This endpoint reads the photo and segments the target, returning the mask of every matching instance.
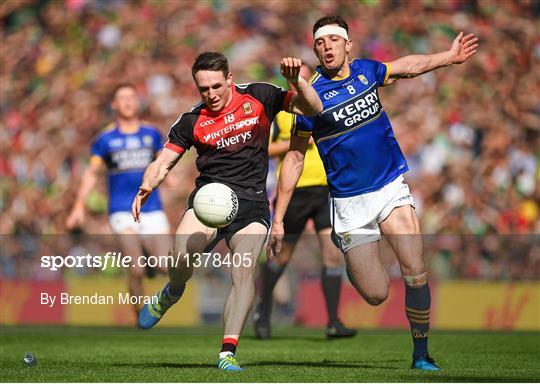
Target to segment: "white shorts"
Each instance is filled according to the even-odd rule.
[[[168,220],[165,214],[162,210],[157,210],[155,211],[141,213],[141,222],[137,224],[134,220],[131,212],[127,212],[123,211],[114,213],[109,216],[109,222],[114,234],[123,234],[127,232],[131,232],[139,234],[169,234],[169,225]]]
[[[331,198],[331,216],[334,233],[333,240],[340,249],[345,252],[357,246],[379,240],[381,236],[379,224],[388,217],[394,208],[407,205],[415,206],[413,197],[410,192],[409,186],[405,183],[402,174],[394,180],[377,191],[367,193],[356,196],[344,198]]]

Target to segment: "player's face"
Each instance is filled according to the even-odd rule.
[[[348,54],[352,47],[352,43],[350,40],[346,40],[342,37],[337,35],[326,35],[317,39],[314,44],[314,51],[324,69],[331,70],[339,70],[345,63],[348,59]]]
[[[119,117],[126,119],[131,119],[136,117],[138,113],[139,109],[139,100],[136,92],[133,88],[129,87],[124,87],[126,88],[121,88],[117,91],[115,96],[111,105],[112,108]]]
[[[209,110],[216,112],[221,111],[230,101],[232,97],[231,85],[232,83],[232,76],[230,72],[226,78],[222,71],[209,71],[198,71],[194,76],[195,83],[203,101]]]

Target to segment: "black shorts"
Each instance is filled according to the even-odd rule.
[[[268,201],[257,201],[241,199],[239,197],[238,202],[238,211],[235,219],[228,225],[226,227],[218,228],[216,237],[205,250],[206,253],[213,248],[220,240],[225,239],[228,246],[232,237],[240,230],[252,223],[259,223],[265,226],[268,230],[270,227],[270,213]],[[193,208],[193,200],[198,188],[191,193],[185,211]]]
[[[289,243],[295,243],[298,239],[303,231],[308,219],[313,219],[317,232],[327,228],[331,228],[329,200],[329,194],[328,187],[322,186],[298,187],[294,192],[283,221],[285,234],[284,240]]]

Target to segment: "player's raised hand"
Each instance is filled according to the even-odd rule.
[[[140,222],[141,218],[140,216],[141,208],[144,204],[152,192],[151,188],[141,186],[137,194],[134,199],[133,203],[132,204],[132,214],[135,222],[141,223]]]
[[[286,57],[281,60],[281,73],[289,82],[293,83],[297,83],[299,79],[300,75],[300,71],[302,66],[302,62],[299,58]]]
[[[479,45],[477,42],[478,38],[473,34],[469,34],[465,36],[463,32],[460,32],[454,40],[450,49],[450,51],[453,55],[453,64],[460,64],[468,60],[471,56],[475,54]]]
[[[269,260],[276,256],[280,253],[283,239],[284,235],[284,228],[282,223],[278,223],[274,222],[272,225],[271,231],[267,245],[266,253],[268,261]]]

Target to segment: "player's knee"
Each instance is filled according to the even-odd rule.
[[[326,268],[338,268],[343,267],[344,263],[344,260],[342,256],[336,252],[330,252],[332,253],[327,253],[325,254],[323,259],[323,263]]]
[[[377,306],[383,303],[387,299],[388,295],[388,291],[380,291],[382,292],[378,292],[370,294],[363,296],[367,303],[373,306]]]
[[[402,263],[401,268],[402,274],[404,277],[411,276],[411,277],[418,276],[425,274],[427,272],[425,264],[423,260],[418,260],[418,261],[406,263]]]
[[[282,245],[282,249],[281,250],[273,259],[276,264],[282,267],[284,267],[288,264],[291,259],[295,246],[295,244],[283,241]]]

